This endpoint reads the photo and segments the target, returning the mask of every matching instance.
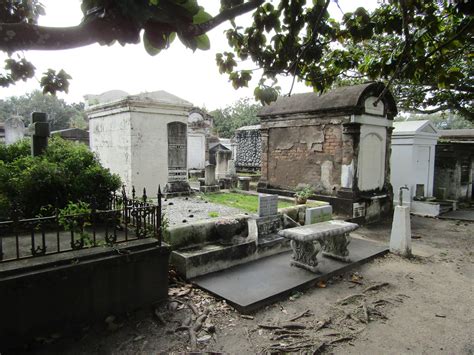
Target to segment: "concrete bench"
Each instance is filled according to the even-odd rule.
[[[317,255],[322,248],[323,255],[343,261],[349,262],[349,252],[347,248],[350,242],[348,237],[350,232],[358,228],[358,224],[337,220],[329,221],[281,230],[278,234],[291,240],[291,244],[293,251],[293,258],[291,265],[303,268],[312,272],[317,272],[317,266],[318,264]],[[313,243],[317,241],[319,245]]]

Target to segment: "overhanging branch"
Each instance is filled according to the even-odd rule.
[[[109,43],[115,40],[121,41],[123,43],[139,43],[139,29],[123,18],[111,20],[104,18],[97,18],[97,19],[82,23],[78,26],[66,27],[49,27],[23,23],[0,23],[0,50],[6,52],[12,52],[20,50],[63,50],[81,47],[96,43]],[[243,4],[232,7],[223,11],[208,21],[197,25],[190,24],[186,29],[176,28],[176,30],[187,37],[195,37],[205,33],[226,21],[253,10],[264,3],[266,0],[250,0]]]
[[[266,0],[251,0],[243,4],[238,5],[228,9],[224,10],[220,13],[208,21],[200,24],[191,25],[186,29],[182,33],[183,35],[191,37],[195,37],[206,33],[212,29],[225,22],[231,19],[239,16],[256,9],[263,4]]]
[[[126,43],[137,43],[139,39],[138,35],[138,31],[132,31],[125,20],[120,23],[115,25],[102,19],[97,19],[77,26],[67,27],[51,27],[41,26],[24,23],[4,23],[0,24],[0,50],[7,52],[13,52],[19,50],[63,50],[81,47],[96,43],[109,43],[115,40],[121,40]]]

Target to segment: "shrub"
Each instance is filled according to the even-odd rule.
[[[28,156],[31,152],[31,148],[29,140],[25,139],[19,141],[14,144],[8,146],[4,145],[0,145],[0,161],[7,163],[13,162],[15,160],[20,157]]]
[[[30,146],[27,140],[5,147],[1,147],[0,154],[0,219],[7,218],[11,213],[13,203],[15,203],[20,212],[20,216],[25,218],[37,216],[43,207],[50,205],[64,208],[68,203],[82,201],[98,209],[107,209],[111,193],[121,186],[120,178],[101,166],[97,158],[84,144],[66,141],[58,137],[53,137],[44,155],[37,157],[30,157]]]
[[[308,186],[306,186],[299,189],[295,192],[294,196],[299,199],[305,200],[311,197],[314,193],[314,192],[312,188]]]

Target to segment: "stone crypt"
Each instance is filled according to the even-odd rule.
[[[157,191],[160,184],[166,194],[181,194],[190,192],[187,174],[187,131],[188,115],[193,105],[185,100],[164,91],[158,91],[130,96],[123,92],[113,91],[92,97],[92,106],[89,102],[87,113],[90,120],[90,149],[97,154],[102,164],[113,172],[119,175],[127,188],[133,186],[150,191]]]
[[[275,102],[265,107],[260,111],[262,142],[262,176],[258,188],[258,192],[276,193],[290,196],[299,185],[309,185],[313,188],[317,199],[330,202],[336,213],[368,222],[379,219],[381,215],[389,213],[392,208],[392,189],[390,183],[390,153],[392,122],[397,110],[394,98],[382,83],[371,83],[338,88],[321,96],[315,93],[296,94],[290,97],[281,97]]]

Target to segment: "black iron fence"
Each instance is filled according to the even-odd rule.
[[[148,197],[145,188],[141,197],[136,196],[135,188],[132,188],[132,194],[128,197],[123,187],[121,194],[114,193],[110,198],[108,210],[98,210],[93,207],[89,213],[65,214],[56,209],[55,214],[51,216],[26,219],[16,218],[14,212],[11,220],[0,222],[0,262],[4,262],[41,256],[106,245],[113,245],[143,238],[156,238],[161,246],[162,240],[162,196],[160,187],[155,202]]]

